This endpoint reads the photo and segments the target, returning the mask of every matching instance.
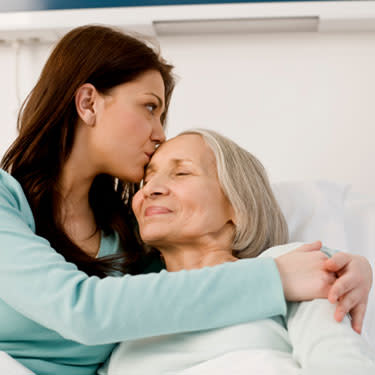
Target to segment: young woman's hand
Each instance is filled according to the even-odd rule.
[[[338,252],[324,262],[324,266],[325,270],[336,273],[337,279],[332,286],[328,294],[329,302],[337,304],[334,317],[339,323],[344,318],[345,314],[349,312],[352,318],[352,327],[356,332],[361,333],[364,318],[367,306],[369,293],[371,288],[373,277],[371,266],[365,257],[358,255],[349,254],[344,252]]]
[[[323,244],[319,241],[310,244],[306,244],[290,252],[280,256],[275,259],[280,275],[284,291],[285,298],[289,301],[300,301],[311,300],[317,298],[327,298],[330,290],[336,279],[336,273],[327,269],[325,265],[328,258],[320,249]]]

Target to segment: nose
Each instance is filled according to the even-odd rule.
[[[164,182],[162,177],[158,177],[154,176],[142,187],[142,192],[144,196],[151,199],[155,199],[162,196],[168,195],[169,191],[167,184]]]
[[[160,119],[156,119],[151,136],[152,141],[156,143],[154,144],[160,144],[164,142],[166,138],[163,126]]]

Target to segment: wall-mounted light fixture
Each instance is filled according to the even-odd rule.
[[[318,31],[319,23],[319,16],[308,16],[306,17],[283,17],[259,18],[216,19],[173,20],[163,21],[154,21],[153,24],[156,34],[161,36],[182,35],[232,33],[263,33],[286,32],[314,32]]]

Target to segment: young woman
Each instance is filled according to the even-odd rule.
[[[185,132],[160,146],[147,168],[143,186],[133,198],[133,208],[139,224],[140,234],[145,243],[158,249],[163,257],[167,271],[174,272],[185,270],[200,269],[204,265],[216,265],[252,257],[275,257],[296,248],[298,244],[285,244],[288,239],[288,230],[285,220],[273,194],[264,168],[254,156],[228,139],[212,131],[199,129]],[[371,375],[375,373],[375,356],[362,337],[351,329],[348,318],[342,323],[337,323],[333,318],[333,306],[325,299],[317,299],[307,302],[289,304],[287,315],[218,329],[161,336],[124,342],[114,351],[109,362],[107,375],[134,374],[253,374],[286,375],[341,373]],[[315,260],[323,262],[328,256],[322,252],[314,254]],[[202,285],[202,289],[209,295],[216,292]],[[238,299],[242,291],[233,291]],[[104,368],[98,373],[106,373]],[[253,286],[248,285],[250,292]]]
[[[39,375],[93,375],[117,342],[170,333],[206,329],[283,314],[287,311],[285,299],[302,299],[327,296],[334,272],[309,264],[310,249],[319,249],[317,243],[305,247],[286,258],[245,260],[198,271],[130,276],[153,270],[161,270],[160,262],[155,263],[145,255],[138,239],[130,203],[156,146],[165,140],[163,129],[174,84],[170,66],[151,48],[141,41],[115,30],[101,26],[84,26],[71,31],[57,44],[47,62],[36,85],[27,99],[19,115],[19,135],[2,160],[0,175],[0,337],[0,348]],[[338,279],[332,288],[344,296],[343,281],[348,275],[351,287],[356,291],[354,303],[344,305],[345,312],[352,309],[357,324],[361,325],[362,317],[356,308],[366,302],[368,290],[362,286],[357,287],[362,271],[358,264]],[[200,290],[202,283],[216,290],[215,294],[208,296]],[[311,286],[309,292],[301,288],[301,280],[308,279]],[[293,262],[298,263],[298,273],[291,273]],[[240,299],[233,295],[234,289],[242,295]],[[199,309],[189,309],[199,305]]]

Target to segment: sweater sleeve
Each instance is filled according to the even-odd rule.
[[[299,303],[288,303],[287,326],[293,350],[293,357],[299,363],[306,374],[330,373],[351,374],[357,373],[363,375],[375,374],[375,356],[367,342],[358,334],[352,329],[348,315],[340,324],[334,320],[335,305],[330,304],[328,300],[322,299],[315,300]]]
[[[100,278],[88,276],[53,250],[47,240],[36,235],[31,212],[21,188],[14,183],[3,171],[0,175],[0,298],[15,310],[32,320],[58,333],[65,338],[87,345],[97,345],[160,335],[222,327],[228,325],[265,318],[286,313],[286,305],[279,273],[274,260],[270,258],[243,260],[203,269],[170,273],[165,271],[144,275]]]

